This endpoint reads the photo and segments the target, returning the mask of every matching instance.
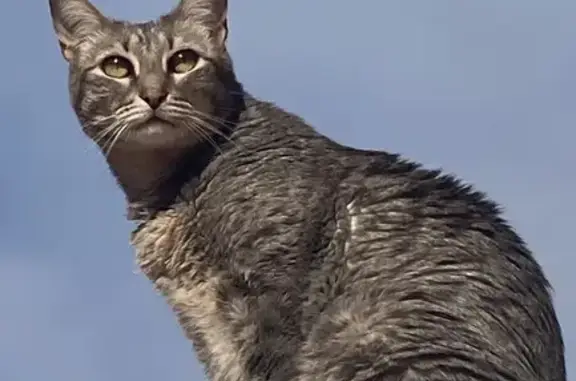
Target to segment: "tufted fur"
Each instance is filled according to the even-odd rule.
[[[384,152],[358,150],[335,143],[292,114],[247,95],[236,80],[226,48],[226,2],[222,0],[183,0],[174,11],[154,22],[134,24],[106,19],[84,0],[50,0],[56,33],[70,68],[70,92],[73,105],[86,134],[100,146],[113,173],[126,194],[130,217],[139,223],[131,238],[141,268],[173,308],[186,335],[193,343],[210,379],[216,381],[473,381],[565,381],[564,349],[546,278],[526,246],[501,217],[497,206],[482,194],[450,177]],[[166,73],[166,58],[177,48],[192,47],[206,60],[201,67],[180,78]],[[125,81],[108,78],[98,71],[101,60],[111,54],[123,54],[135,64],[136,74]],[[157,109],[163,122],[153,122],[141,94],[149,92],[167,92],[166,102]],[[104,130],[113,139],[100,140]]]

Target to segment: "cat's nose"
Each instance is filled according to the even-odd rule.
[[[167,96],[167,94],[157,94],[155,95],[149,95],[141,96],[141,97],[152,109],[156,109],[166,100]]]

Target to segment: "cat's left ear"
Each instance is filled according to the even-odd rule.
[[[228,0],[181,0],[179,5],[175,11],[180,19],[185,19],[186,21],[196,23],[205,27],[217,44],[223,47],[226,42],[228,34],[228,24],[227,20]]]

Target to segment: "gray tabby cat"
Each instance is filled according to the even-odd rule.
[[[346,380],[479,381],[565,381],[564,344],[546,279],[527,247],[501,217],[497,206],[485,196],[449,176],[422,167],[390,153],[351,149],[322,136],[298,117],[248,95],[236,79],[227,49],[226,0],[183,0],[171,13],[151,22],[135,24],[107,19],[85,0],[50,0],[51,14],[62,52],[70,67],[69,87],[72,104],[86,134],[98,144],[127,199],[129,218],[139,223],[132,236],[140,267],[172,307],[187,337],[192,341],[211,381],[342,381]]]

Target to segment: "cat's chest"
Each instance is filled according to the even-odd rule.
[[[131,239],[131,243],[136,251],[136,257],[137,263],[140,268],[151,281],[155,282],[160,278],[172,278],[177,274],[179,269],[182,265],[183,257],[186,253],[185,242],[190,234],[188,229],[186,229],[188,222],[184,215],[171,210],[157,214],[155,218],[145,223],[132,233]]]
[[[207,369],[213,380],[228,381],[242,381],[250,379],[245,370],[246,352],[243,347],[251,333],[252,326],[249,320],[248,305],[242,297],[235,297],[237,291],[230,283],[230,274],[209,264],[210,253],[204,238],[194,230],[194,219],[184,214],[168,211],[160,214],[133,233],[131,242],[136,251],[138,264],[143,272],[154,284],[156,288],[165,298],[176,314],[182,328],[189,339],[193,341],[199,359],[207,365]],[[244,327],[239,332],[238,327]]]

